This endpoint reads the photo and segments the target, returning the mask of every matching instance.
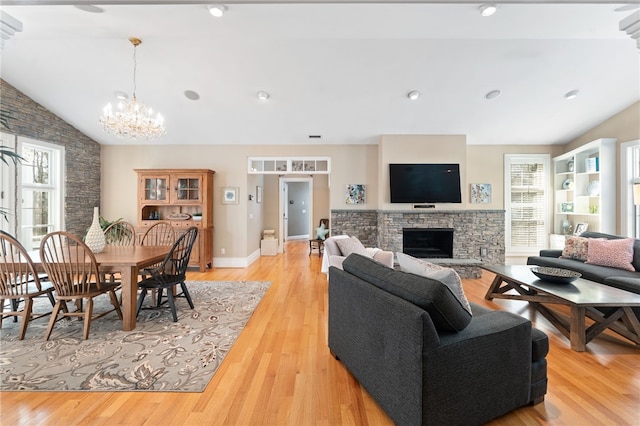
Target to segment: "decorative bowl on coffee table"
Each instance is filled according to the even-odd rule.
[[[544,281],[558,283],[569,283],[581,277],[581,273],[565,269],[552,267],[532,267],[530,271],[540,279]]]

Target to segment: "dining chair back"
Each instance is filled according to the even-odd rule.
[[[124,247],[123,246],[136,246],[136,231],[134,227],[131,223],[124,221],[117,221],[112,223],[104,230],[105,240],[107,245]],[[112,283],[121,282],[120,273],[110,273],[109,275],[102,273],[102,280],[108,280]]]
[[[176,236],[174,229],[169,222],[160,221],[149,228],[142,237],[141,245],[152,246],[171,246],[175,242]]]
[[[119,284],[104,282],[101,278],[95,256],[86,244],[77,236],[67,232],[59,231],[47,234],[42,240],[40,248],[40,259],[55,289],[55,297],[56,301],[46,334],[45,340],[48,340],[59,314],[63,317],[76,317],[84,319],[84,329],[83,334],[84,340],[88,338],[91,321],[101,317],[115,310],[121,320],[122,314],[115,291]],[[93,316],[93,299],[106,292],[109,296],[114,309]],[[73,312],[68,312],[66,302],[72,300],[76,301],[77,310]],[[86,307],[82,306],[86,299]]]
[[[157,267],[144,270],[149,277],[141,281],[138,286],[141,291],[139,297],[137,307],[137,314],[139,314],[148,290],[157,290],[157,308],[162,304],[162,297],[164,290],[167,290],[167,298],[172,314],[174,322],[177,322],[177,316],[174,298],[181,296],[185,297],[191,309],[195,308],[185,283],[187,269],[192,249],[196,239],[198,231],[196,227],[190,227],[178,238],[165,258]],[[182,293],[174,296],[172,286],[180,285]]]
[[[131,223],[124,221],[117,221],[110,224],[104,231],[106,243],[107,245],[120,246],[131,246],[135,245],[136,239],[136,231],[134,227]]]
[[[48,282],[41,282],[32,260],[25,248],[12,235],[0,230],[0,312],[3,321],[5,317],[13,317],[16,322],[19,316],[22,320],[19,332],[19,339],[23,340],[30,321],[51,314],[52,310],[42,313],[33,313],[33,298],[47,296],[54,307],[53,286]],[[9,301],[10,311],[4,312],[5,301]],[[19,304],[24,301],[24,308],[19,311]],[[3,322],[0,321],[0,328]]]

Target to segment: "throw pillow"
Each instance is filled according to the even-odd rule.
[[[327,233],[328,235],[329,230],[325,228],[325,224],[323,223],[321,223],[320,227],[316,228],[316,239],[323,240],[327,239],[326,238]]]
[[[343,256],[346,257],[353,253],[354,253],[369,257],[373,257],[366,249],[363,245],[357,238],[352,236],[348,238],[338,239],[335,241]]]
[[[614,239],[608,240],[590,239],[588,250],[588,255],[586,263],[617,268],[635,272],[635,270],[632,264],[633,258],[633,252],[634,238],[626,238],[622,239]]]
[[[445,267],[420,259],[405,254],[397,251],[396,255],[402,271],[422,276],[440,281],[446,285],[451,290],[453,294],[459,301],[466,311],[472,314],[471,307],[465,295],[460,277],[454,269]]]
[[[583,261],[583,262],[587,260],[588,248],[589,243],[589,239],[587,238],[575,236],[571,236],[566,239],[564,248],[562,252],[561,258],[572,259]]]

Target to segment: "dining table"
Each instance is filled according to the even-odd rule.
[[[134,330],[136,326],[137,290],[139,271],[162,261],[170,251],[171,246],[115,246],[107,245],[102,252],[94,253],[100,272],[109,273],[119,273],[121,277],[121,284],[123,327],[124,331]],[[44,272],[44,268],[40,258],[40,251],[30,251],[29,255],[38,271]]]

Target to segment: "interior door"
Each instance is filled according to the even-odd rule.
[[[308,223],[307,234],[313,227],[312,221],[313,215],[313,177],[286,178],[282,177],[279,180],[280,191],[279,210],[279,215],[282,219],[280,223],[280,228],[278,234],[279,245],[284,252],[284,244],[290,237],[289,230],[290,212],[290,201],[289,188],[288,184],[294,182],[304,182],[308,188],[308,199],[305,200],[306,220]],[[295,205],[296,201],[297,200],[293,200]]]

